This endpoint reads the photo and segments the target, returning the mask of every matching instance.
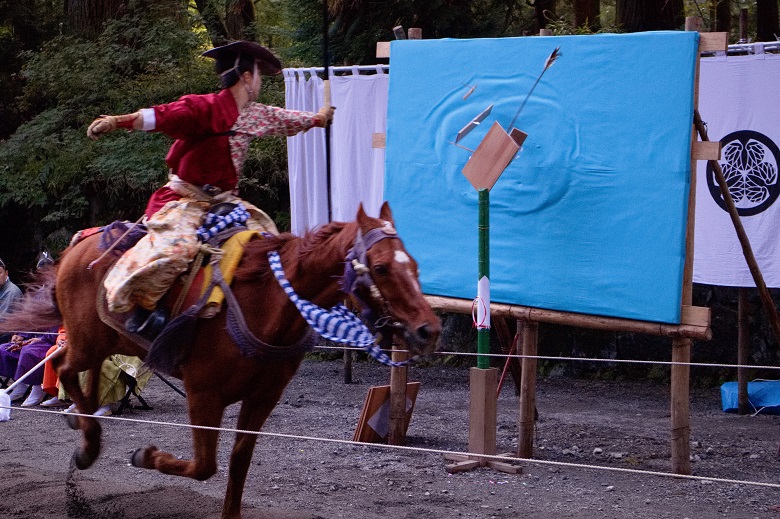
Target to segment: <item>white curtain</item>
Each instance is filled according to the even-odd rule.
[[[350,75],[331,76],[332,104],[337,107],[332,135],[332,173],[331,184],[333,208],[332,215],[335,221],[350,221],[355,219],[358,206],[361,202],[369,215],[377,217],[383,200],[385,148],[372,148],[372,133],[385,134],[388,96],[389,78],[378,65],[375,74],[361,75],[355,66]]]
[[[767,286],[780,288],[780,182],[778,178],[780,134],[780,55],[762,54],[722,57],[701,59],[699,113],[707,125],[709,140],[722,140],[721,164],[754,254]],[[707,173],[707,161],[699,161],[697,169],[696,212],[694,247],[694,282],[725,286],[748,287],[755,286],[729,215],[725,209],[712,173]]]
[[[368,214],[377,217],[383,198],[384,164],[384,148],[372,148],[372,133],[385,133],[388,85],[388,76],[379,65],[373,74],[361,74],[357,66],[349,74],[337,76],[331,72],[331,103],[337,108],[331,131],[331,211],[333,220],[354,221],[358,205],[362,202]],[[327,191],[324,130],[314,129],[308,132],[288,138],[288,161],[290,184],[292,232],[299,235],[328,222]],[[313,69],[284,69],[287,109],[316,111],[323,105],[324,91],[323,80],[314,73]]]
[[[304,133],[288,138],[288,159],[289,185],[291,197],[291,232],[299,235],[328,221],[326,170],[324,166],[325,162],[325,131],[317,127]],[[323,105],[324,91],[324,84],[313,69],[284,69],[286,105],[288,109],[316,112]]]

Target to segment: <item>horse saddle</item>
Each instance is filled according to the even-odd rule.
[[[212,318],[220,313],[225,295],[219,286],[214,286],[206,299],[206,292],[211,285],[214,267],[208,254],[201,253],[190,263],[190,268],[177,279],[154,311],[115,313],[108,310],[103,283],[100,284],[97,306],[99,315],[102,321],[126,337],[148,350],[155,339],[166,326],[170,318],[174,318],[184,309],[191,309],[196,304],[201,303],[201,307],[197,313],[198,318]],[[226,239],[219,247],[221,256],[218,263],[222,277],[229,286],[232,281],[237,267],[241,259],[245,245],[251,240],[261,236],[258,232],[235,227]],[[229,212],[234,204],[218,204],[215,209]],[[223,208],[217,206],[227,206]]]

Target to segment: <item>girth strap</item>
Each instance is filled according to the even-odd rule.
[[[212,287],[217,282],[222,289],[228,304],[227,313],[227,331],[243,355],[250,357],[269,356],[285,358],[293,356],[306,352],[312,351],[317,339],[311,328],[307,326],[306,331],[301,339],[291,345],[283,346],[271,345],[259,339],[249,330],[238,302],[229,286],[224,280],[218,265],[214,265],[212,283]]]

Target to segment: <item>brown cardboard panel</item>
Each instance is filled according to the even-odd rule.
[[[513,138],[502,128],[498,122],[494,123],[463,169],[463,173],[475,189],[491,189],[520,148]]]

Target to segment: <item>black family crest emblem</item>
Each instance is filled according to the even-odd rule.
[[[729,134],[721,139],[722,154],[720,164],[729,190],[740,216],[750,216],[758,214],[769,208],[775,201],[780,193],[780,184],[778,180],[778,170],[780,166],[780,151],[775,143],[764,134],[750,130],[741,130]],[[707,184],[712,197],[721,208],[727,210],[713,170],[708,162],[707,167]]]

